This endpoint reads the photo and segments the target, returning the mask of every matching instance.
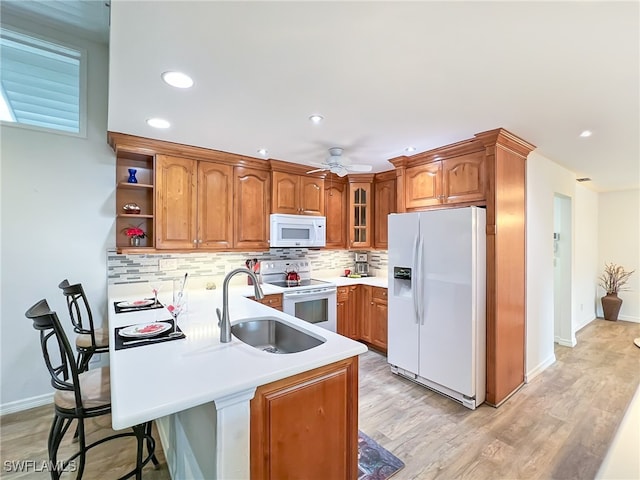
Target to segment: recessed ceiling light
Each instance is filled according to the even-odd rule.
[[[268,150],[264,148],[262,148],[257,151],[261,156],[266,156],[268,154]]]
[[[170,127],[170,123],[166,120],[159,118],[150,118],[146,120],[146,123],[150,126],[155,127],[153,128],[165,129]]]
[[[309,120],[313,123],[316,124],[318,124],[323,121],[324,118],[320,115],[316,114],[309,116]]]
[[[169,85],[178,88],[188,88],[192,87],[194,83],[191,77],[181,72],[173,71],[169,71],[162,73],[161,78]]]
[[[584,138],[592,136],[592,131],[588,130],[585,130],[580,133],[580,137],[582,137]]]
[[[417,149],[416,148],[412,146],[409,146],[404,149],[406,153],[407,152],[413,152]]]

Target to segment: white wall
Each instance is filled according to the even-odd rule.
[[[574,221],[574,253],[573,284],[574,288],[573,295],[573,332],[578,331],[596,317],[595,301],[597,278],[598,274],[598,213],[599,209],[598,194],[579,183],[575,184]]]
[[[39,132],[3,124],[0,131],[2,138],[0,176],[1,246],[0,279],[1,383],[0,408],[3,413],[48,401],[51,390],[36,331],[23,313],[37,301],[45,297],[64,325],[70,325],[63,297],[57,285],[64,278],[83,284],[99,322],[106,312],[106,247],[113,245],[115,166],[114,154],[106,143],[107,104],[108,50],[105,46],[74,38],[39,27],[38,33],[86,49],[88,58],[88,113],[87,138]],[[20,28],[29,28],[28,23],[21,22]]]
[[[571,199],[573,233],[572,254],[574,258],[571,279],[571,294],[565,301],[573,305],[577,296],[576,289],[580,282],[576,279],[575,260],[575,252],[584,250],[582,242],[594,240],[584,237],[583,228],[575,224],[575,212],[583,207],[578,205],[580,198],[576,196],[575,174],[534,151],[527,158],[527,242],[526,279],[527,283],[526,330],[526,379],[530,380],[555,361],[554,346],[554,262],[553,241],[554,219],[554,198],[557,193]],[[571,338],[575,336],[575,322],[572,321]],[[596,257],[584,261],[595,263]]]
[[[598,229],[598,269],[596,277],[602,273],[606,262],[611,262],[621,265],[628,271],[635,270],[628,282],[629,291],[623,291],[619,295],[623,302],[618,319],[640,323],[640,189],[623,191],[602,193],[599,194]],[[596,297],[596,303],[598,310],[598,316],[602,317],[600,298],[605,292],[598,287]]]

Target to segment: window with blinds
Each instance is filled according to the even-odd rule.
[[[76,134],[84,134],[84,107],[81,94],[84,90],[84,53],[78,50],[13,31],[3,27],[0,31],[0,120],[7,122],[11,122],[41,129],[51,129]]]

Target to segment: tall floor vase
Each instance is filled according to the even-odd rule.
[[[619,298],[617,294],[613,293],[614,294],[608,294],[605,296],[601,297],[601,301],[603,309],[603,313],[605,320],[617,321],[619,312],[622,304],[622,299]]]

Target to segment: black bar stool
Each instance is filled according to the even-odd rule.
[[[62,291],[66,299],[70,318],[74,328],[74,332],[78,334],[76,338],[76,349],[78,353],[77,361],[80,372],[88,370],[90,360],[95,353],[108,353],[109,349],[108,333],[108,329],[99,328],[95,328],[91,309],[83,288],[81,283],[71,285],[66,278],[58,286]]]
[[[120,479],[126,479],[135,475],[136,479],[142,479],[142,468],[151,460],[156,467],[159,463],[155,456],[155,442],[151,433],[152,422],[148,422],[132,427],[133,432],[119,433],[106,437],[87,445],[85,439],[85,419],[111,414],[110,376],[109,367],[96,368],[85,372],[80,371],[70,344],[56,313],[50,309],[47,301],[43,299],[27,310],[25,316],[33,321],[33,327],[40,332],[40,341],[46,366],[51,376],[51,384],[56,390],[54,397],[54,417],[48,439],[49,459],[52,467],[51,478],[58,480],[62,472],[68,467],[70,462],[79,457],[76,479],[81,479],[84,471],[87,451],[94,447],[112,439],[133,436],[137,437],[136,467]],[[79,451],[59,464],[57,462],[57,451],[62,440],[74,419],[78,421],[77,431]],[[146,441],[148,455],[143,459],[143,448]]]

